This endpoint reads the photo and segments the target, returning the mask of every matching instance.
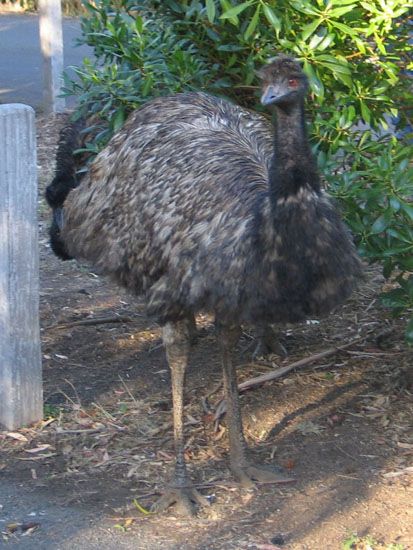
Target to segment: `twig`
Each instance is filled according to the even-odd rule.
[[[64,380],[72,389],[74,393],[77,400],[77,404],[78,404],[80,408],[81,404],[80,398],[76,389],[73,383],[69,380],[65,378],[64,379]],[[76,404],[72,401],[72,402],[74,405]]]
[[[83,429],[68,429],[56,428],[56,433],[60,435],[63,434],[72,434],[93,433],[98,433],[103,431],[103,430],[99,428]]]
[[[346,353],[350,355],[364,357],[372,357],[389,356],[400,355],[404,353],[402,352],[394,352],[396,351],[388,352],[368,352],[347,350]]]
[[[292,370],[306,366],[309,364],[329,356],[333,355],[358,343],[366,339],[371,333],[369,331],[365,336],[357,338],[343,345],[328,349],[322,352],[315,354],[292,363],[286,366],[245,381],[238,385],[239,392],[245,391],[253,387],[263,384],[268,381],[280,378],[281,377]]]
[[[119,374],[119,379],[121,382],[121,383],[132,400],[135,404],[136,405],[138,404],[137,401],[129,389],[124,381],[120,375]]]
[[[104,416],[110,420],[114,421],[117,419],[107,411],[99,404],[95,402],[93,402],[90,404],[102,412]]]
[[[277,379],[281,377],[285,374],[295,369],[303,367],[316,361],[335,354],[352,346],[363,341],[374,331],[372,330],[363,336],[355,339],[345,344],[333,348],[329,348],[323,352],[318,353],[302,359],[280,368],[250,379],[238,384],[238,391],[242,392],[263,384],[269,381]],[[227,411],[226,399],[221,399],[216,408],[214,416],[214,422],[215,430],[216,432],[221,418]]]
[[[48,330],[53,329],[64,329],[77,326],[94,325],[112,323],[122,323],[133,322],[134,319],[129,316],[121,316],[115,315],[111,316],[96,318],[89,318],[71,322],[51,325],[44,327]]]
[[[169,420],[169,421],[165,422],[159,427],[155,429],[149,431],[147,435],[151,437],[157,436],[158,434],[171,428],[173,424],[173,422]],[[191,426],[199,424],[200,422],[194,419],[193,419],[188,415],[187,414],[188,421],[184,422],[184,426]]]
[[[223,385],[223,381],[221,381],[217,384],[216,384],[208,394],[201,398],[201,404],[205,414],[209,414],[212,412],[208,402],[208,400],[210,397],[221,389]]]

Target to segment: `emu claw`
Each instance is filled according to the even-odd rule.
[[[210,502],[193,487],[170,487],[152,506],[150,511],[158,513],[164,511],[173,505],[176,505],[177,513],[183,516],[196,516],[197,506],[209,506]]]
[[[283,470],[283,469],[277,466],[269,466],[263,465],[257,466],[249,465],[244,467],[234,466],[231,468],[234,475],[237,479],[243,488],[252,488],[256,486],[254,482],[281,484],[290,483],[296,480],[292,477],[287,475]]]

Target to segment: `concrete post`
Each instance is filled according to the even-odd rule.
[[[40,41],[43,58],[44,100],[45,113],[54,113],[63,112],[66,107],[65,99],[57,97],[61,93],[63,66],[63,40],[62,27],[61,0],[39,0],[38,5]]]
[[[35,124],[34,112],[31,107],[19,104],[0,105],[0,423],[8,429],[15,429],[42,419],[42,385],[39,322],[38,243],[37,210],[37,190]]]

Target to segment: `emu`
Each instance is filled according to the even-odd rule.
[[[191,92],[156,98],[131,114],[123,128],[96,157],[82,180],[56,178],[47,191],[48,200],[54,211],[51,235],[53,249],[62,257],[85,258],[134,294],[145,294],[148,314],[156,318],[160,324],[172,381],[174,436],[176,459],[172,483],[154,506],[154,510],[163,510],[176,503],[183,513],[194,514],[197,504],[204,505],[208,502],[190,483],[184,456],[183,403],[184,380],[190,346],[191,319],[198,311],[208,311],[215,315],[221,352],[227,411],[230,468],[242,485],[252,487],[255,481],[278,482],[286,478],[276,467],[257,465],[251,460],[243,434],[235,368],[230,354],[238,339],[242,322],[264,327],[268,323],[298,322],[312,316],[326,315],[349,296],[361,272],[360,263],[350,236],[331,201],[321,187],[316,165],[307,139],[304,117],[304,101],[308,88],[307,79],[298,62],[281,54],[259,71],[262,84],[261,103],[275,110],[274,130],[263,116],[243,109],[224,100],[199,92]]]

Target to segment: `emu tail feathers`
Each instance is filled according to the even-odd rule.
[[[79,162],[78,158],[74,156],[74,151],[82,146],[82,137],[81,133],[86,125],[86,121],[82,118],[75,122],[70,122],[63,127],[60,133],[58,147],[56,155],[56,164],[55,175],[51,183],[47,188],[45,193],[48,204],[53,208],[62,207],[65,200],[70,191],[78,185],[76,174]]]
[[[74,155],[74,151],[82,146],[82,131],[86,126],[86,120],[82,118],[75,122],[70,122],[63,127],[60,133],[58,147],[56,155],[56,164],[55,175],[51,183],[46,189],[45,195],[47,202],[53,211],[52,223],[49,230],[50,242],[53,252],[60,258],[64,260],[73,259],[67,252],[60,232],[63,225],[63,208],[64,202],[71,190],[78,186],[77,170],[81,161]]]

